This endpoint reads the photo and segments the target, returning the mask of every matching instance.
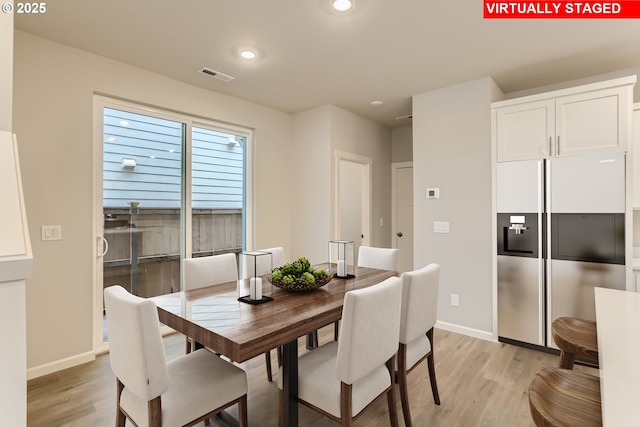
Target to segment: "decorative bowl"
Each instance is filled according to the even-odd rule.
[[[275,268],[267,278],[273,285],[284,290],[291,291],[307,291],[317,289],[327,284],[331,279],[329,274],[325,269],[312,267],[306,258],[302,257],[292,263]]]

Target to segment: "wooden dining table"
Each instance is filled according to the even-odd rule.
[[[282,359],[283,405],[283,426],[298,426],[297,382],[298,362],[298,338],[312,333],[322,327],[332,324],[341,318],[345,292],[374,285],[390,277],[397,276],[399,272],[360,267],[355,267],[355,278],[343,279],[335,278],[319,289],[303,292],[292,292],[273,287],[272,301],[257,305],[238,302],[237,282],[217,285],[150,298],[157,304],[160,322],[235,362],[243,362],[278,347],[283,347]],[[329,269],[327,264],[316,266]]]

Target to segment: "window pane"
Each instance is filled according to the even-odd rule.
[[[231,252],[240,253],[243,247],[242,236],[244,185],[244,157],[243,148],[246,143],[246,138],[228,133],[194,126],[192,133],[191,185],[192,203],[192,257]]]
[[[185,124],[128,112],[104,108],[103,151],[103,186],[104,234],[110,247],[104,258],[104,286],[120,284],[134,294],[144,297],[150,297],[180,290],[180,220],[182,163],[181,159]]]

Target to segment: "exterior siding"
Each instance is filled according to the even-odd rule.
[[[103,184],[103,199],[105,208],[117,208],[128,207],[130,201],[138,201],[140,208],[179,208],[181,197],[181,178],[184,125],[181,123],[106,108],[104,113]],[[243,138],[222,132],[193,127],[192,135],[192,208],[242,208],[243,190]],[[137,165],[132,169],[122,168],[122,158],[134,159]],[[230,138],[238,141],[238,145],[230,143]]]

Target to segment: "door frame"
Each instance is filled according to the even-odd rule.
[[[342,160],[360,164],[363,168],[363,186],[367,189],[363,192],[362,213],[362,228],[365,232],[361,244],[368,246],[371,244],[372,227],[372,192],[373,170],[373,159],[369,157],[343,151],[335,149],[334,168],[335,172],[334,187],[334,210],[333,214],[334,218],[334,222],[333,239],[340,239],[341,212],[340,199],[340,163]]]
[[[102,317],[103,305],[103,275],[102,256],[97,255],[104,251],[103,208],[102,190],[103,186],[103,107],[122,109],[174,121],[179,120],[189,124],[186,134],[187,142],[185,150],[185,158],[187,170],[191,170],[191,130],[194,125],[212,128],[246,137],[244,177],[244,200],[243,211],[246,216],[243,224],[244,244],[247,248],[252,248],[255,241],[255,175],[254,171],[255,145],[253,141],[254,129],[189,114],[147,105],[94,93],[93,100],[93,184],[92,193],[94,239],[93,250],[93,351],[96,355],[109,351],[109,343],[103,341],[103,321]],[[191,216],[191,204],[187,204],[183,217],[186,222],[181,245],[181,250],[186,258],[191,256],[191,248],[183,242],[190,242],[192,238]],[[186,172],[182,184],[191,191],[191,175]],[[163,325],[161,331],[163,335],[175,332],[170,327]]]

